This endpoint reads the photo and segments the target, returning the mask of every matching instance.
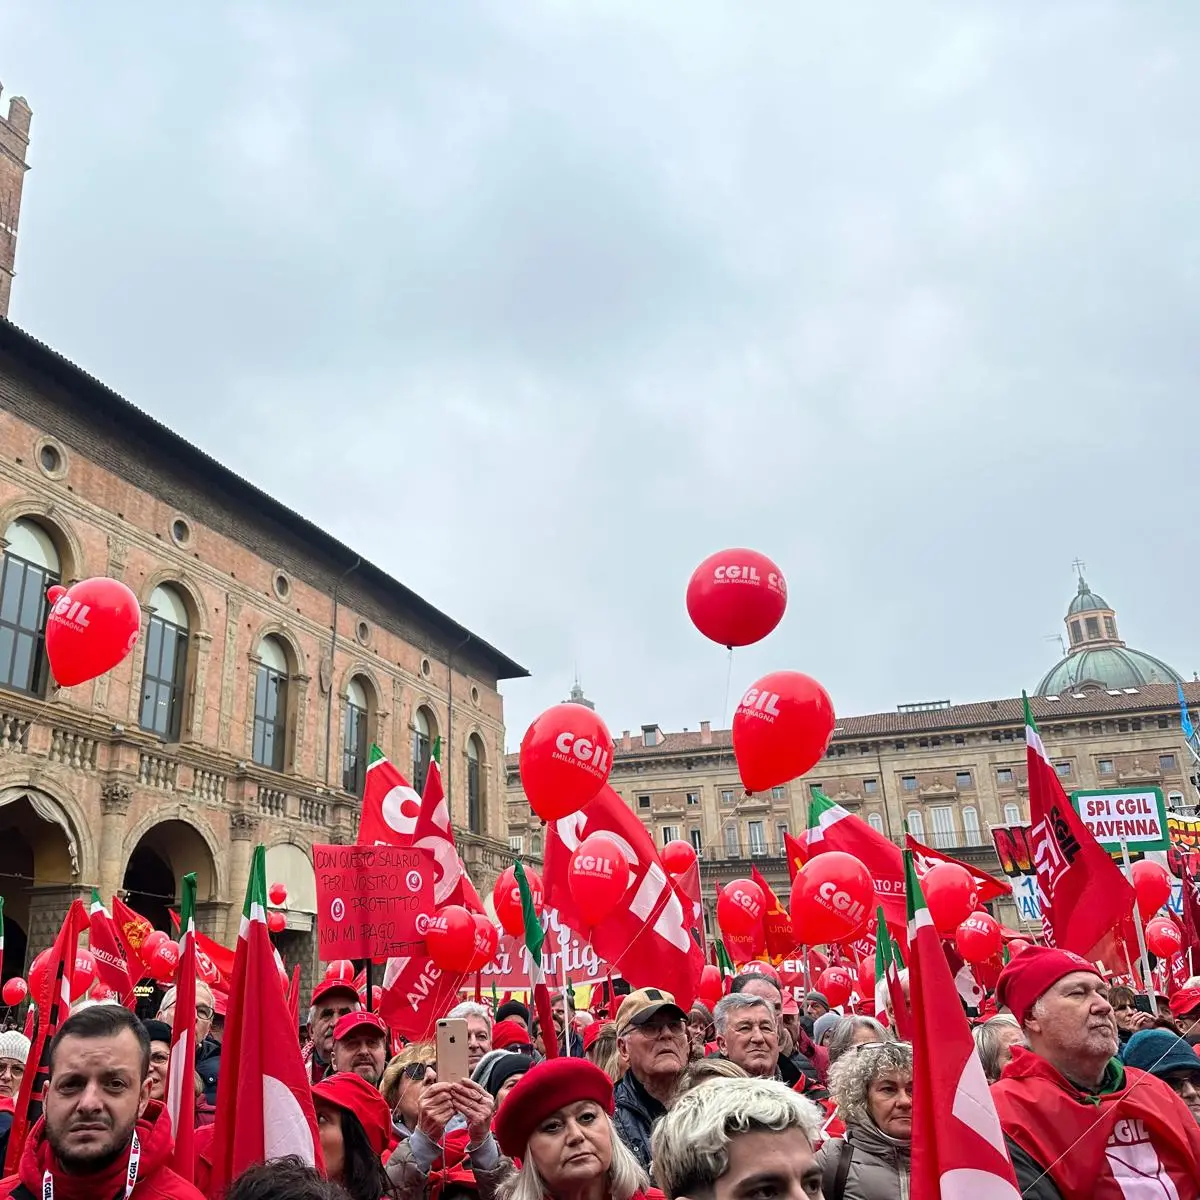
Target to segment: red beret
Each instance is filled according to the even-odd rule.
[[[517,1045],[523,1046],[532,1044],[532,1038],[529,1032],[520,1022],[515,1020],[506,1019],[496,1023],[493,1027],[491,1044],[493,1049],[502,1049]]]
[[[352,1114],[359,1120],[375,1153],[382,1156],[387,1148],[391,1133],[391,1111],[377,1089],[356,1073],[341,1072],[327,1077],[313,1086],[313,1096]]]
[[[576,1102],[587,1100],[593,1101],[611,1117],[614,1109],[612,1081],[601,1069],[585,1059],[559,1057],[543,1061],[529,1070],[504,1098],[494,1119],[493,1130],[502,1152],[512,1158],[523,1158],[530,1138],[542,1121],[559,1109]]]
[[[1023,1025],[1031,1007],[1052,986],[1067,975],[1078,972],[1088,972],[1100,977],[1100,972],[1094,964],[1072,952],[1038,946],[1033,946],[1011,959],[1001,972],[996,986],[996,999],[1000,1005],[1009,1008],[1019,1023]]]

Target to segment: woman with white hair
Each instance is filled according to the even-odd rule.
[[[649,1181],[634,1156],[617,1135],[612,1123],[613,1082],[600,1068],[584,1059],[562,1057],[545,1061],[529,1070],[503,1100],[493,1122],[493,1132],[504,1155],[521,1162],[519,1170],[500,1190],[501,1200],[635,1200],[643,1200]]]
[[[1003,1069],[1012,1058],[1012,1046],[1025,1044],[1025,1037],[1017,1020],[1011,1014],[1001,1014],[974,1027],[972,1033],[988,1084],[994,1083],[999,1079]]]
[[[895,1041],[859,1043],[841,1057],[830,1071],[830,1090],[847,1132],[825,1143],[818,1154],[825,1200],[908,1200],[911,1165],[913,1060],[911,1045]]]

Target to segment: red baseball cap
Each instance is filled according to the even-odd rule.
[[[312,994],[311,1004],[315,1006],[328,995],[337,992],[343,992],[353,997],[356,1004],[359,1003],[359,997],[352,982],[335,978],[323,980],[315,987]]]
[[[1170,1010],[1174,1016],[1182,1016],[1190,1014],[1195,1010],[1200,1008],[1200,986],[1192,986],[1179,989],[1169,999]]]
[[[343,1015],[334,1026],[333,1037],[335,1041],[342,1040],[351,1033],[361,1028],[366,1028],[370,1029],[386,1039],[388,1035],[388,1026],[377,1013],[360,1010]]]
[[[376,1155],[382,1156],[387,1148],[391,1133],[391,1112],[377,1089],[357,1074],[350,1072],[339,1072],[322,1080],[312,1087],[314,1099],[321,1099],[353,1115],[359,1120]]]

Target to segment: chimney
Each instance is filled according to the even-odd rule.
[[[622,734],[622,740],[621,749],[625,752],[630,752],[632,749],[631,732],[628,730],[624,730]]]
[[[711,745],[713,741],[710,721],[706,720],[700,722],[700,740],[702,745]]]

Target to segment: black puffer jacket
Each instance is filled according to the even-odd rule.
[[[197,1048],[196,1057],[196,1071],[201,1076],[205,1100],[211,1105],[215,1106],[220,1065],[221,1043],[210,1036],[205,1038]]]
[[[622,1141],[633,1153],[643,1168],[649,1171],[651,1162],[650,1140],[653,1123],[666,1112],[666,1108],[647,1092],[631,1071],[627,1071],[614,1088],[614,1111],[613,1122]]]

